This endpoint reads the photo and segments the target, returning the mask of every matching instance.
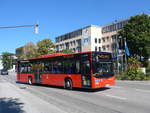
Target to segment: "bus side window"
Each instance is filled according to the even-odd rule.
[[[69,67],[68,73],[71,74],[75,74],[75,65],[74,61],[70,63],[68,69]]]
[[[32,71],[31,67],[33,66],[30,64],[29,64],[27,68],[28,68],[28,72],[31,73]]]
[[[81,63],[83,63],[82,66],[82,70],[84,74],[90,74],[90,61],[88,60],[86,60]]]
[[[24,73],[27,73],[28,72],[27,67],[27,65],[25,65],[24,69]]]
[[[20,72],[23,73],[24,71],[24,67],[22,65],[20,68]]]
[[[19,65],[20,68],[19,67],[20,72],[20,73],[24,73],[25,71],[25,65],[24,64],[20,64],[20,67]]]
[[[49,62],[45,62],[44,65],[44,72],[47,73],[52,73],[52,62],[48,61]]]
[[[53,61],[52,73],[55,74],[62,74],[63,73],[62,62],[63,61],[55,61],[54,63]]]
[[[78,60],[74,63],[76,63],[76,68],[75,72],[76,74],[80,74],[80,61]]]

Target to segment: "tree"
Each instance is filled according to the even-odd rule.
[[[122,30],[119,31],[119,35],[123,38],[126,38],[127,39],[127,43],[129,48],[129,50],[132,56],[136,56],[137,58],[139,55],[141,60],[141,57],[144,57],[144,60],[147,60],[150,56],[150,49],[149,51],[150,47],[150,16],[145,14],[140,14],[142,15],[137,15],[130,18],[128,22],[129,23],[125,25]]]
[[[66,54],[73,53],[73,51],[69,49],[64,49],[62,52]]]
[[[41,55],[49,54],[54,53],[55,53],[54,48],[55,46],[53,42],[48,38],[47,38],[43,40],[38,42],[37,45],[38,49],[38,53]]]
[[[14,60],[13,55],[12,53],[7,52],[3,52],[2,55],[2,59],[1,57],[3,68],[7,69],[11,69],[13,65]]]
[[[16,49],[16,55],[18,58],[19,59],[24,59],[38,57],[40,55],[37,50],[37,46],[32,43],[33,42],[29,42],[24,46]]]
[[[24,47],[24,57],[27,58],[32,58],[37,57],[41,54],[38,53],[37,46],[32,43],[33,42],[28,42]]]

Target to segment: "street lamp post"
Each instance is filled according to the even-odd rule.
[[[24,27],[34,27],[34,28],[35,32],[34,30],[35,34],[38,34],[39,32],[39,25],[38,24],[34,24],[32,25],[21,25],[9,26],[0,26],[0,29],[15,28]],[[11,58],[11,62],[12,64],[12,60]]]
[[[39,25],[38,24],[34,24],[32,25],[21,25],[9,26],[0,26],[0,29],[12,28],[25,27],[34,27],[36,35],[37,33],[38,35],[39,30],[38,32]]]

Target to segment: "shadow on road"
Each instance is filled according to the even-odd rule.
[[[22,110],[23,106],[24,103],[19,102],[19,99],[15,98],[0,98],[0,113],[24,113],[24,110]]]
[[[103,91],[110,89],[111,88],[104,87],[103,88],[93,89],[85,89],[75,88],[74,91],[89,92],[92,93],[96,92]]]
[[[101,88],[93,89],[88,88],[90,89],[82,88],[73,88],[72,91],[77,91],[90,93],[91,92],[92,93],[102,91],[108,90],[111,88],[105,87]],[[51,88],[55,88],[63,90],[65,90],[64,87],[60,86],[48,85],[38,84],[34,84],[31,86],[35,87],[33,86],[37,87],[35,86],[42,87],[46,87],[49,88],[47,87]],[[17,82],[15,83],[27,85],[30,86],[30,85],[26,83]]]

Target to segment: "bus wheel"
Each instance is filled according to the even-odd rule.
[[[31,86],[32,82],[32,77],[28,77],[28,84],[30,84]]]
[[[72,90],[72,83],[71,79],[66,79],[65,82],[65,88],[71,90]]]

